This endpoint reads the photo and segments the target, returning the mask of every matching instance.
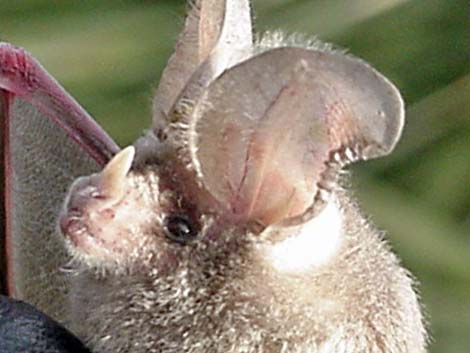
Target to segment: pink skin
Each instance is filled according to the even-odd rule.
[[[31,55],[22,49],[7,43],[0,43],[0,88],[12,94],[9,98],[13,100],[15,96],[21,97],[35,106],[60,128],[65,130],[73,141],[79,144],[89,155],[99,163],[104,165],[111,155],[119,151],[119,147],[89,115],[43,68]]]
[[[99,173],[78,179],[71,188],[69,195],[59,219],[59,227],[64,235],[70,242],[74,251],[99,261],[118,261],[125,260],[131,254],[139,250],[142,240],[134,235],[136,225],[140,229],[148,227],[155,223],[155,213],[148,212],[154,208],[149,206],[147,201],[137,189],[129,187],[130,180],[126,179],[122,182],[127,183],[126,192],[118,199],[105,195],[101,185]]]

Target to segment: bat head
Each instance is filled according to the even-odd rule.
[[[297,43],[275,39],[253,44],[249,1],[196,1],[195,14],[189,16],[176,50],[163,74],[155,99],[153,129],[130,147],[118,153],[100,173],[78,179],[71,188],[61,215],[60,226],[72,253],[88,268],[105,268],[119,274],[100,281],[86,277],[81,295],[88,306],[94,302],[107,322],[85,318],[96,323],[94,335],[109,338],[107,328],[137,331],[126,336],[125,346],[133,339],[136,343],[160,341],[163,347],[201,347],[202,351],[228,351],[213,348],[214,341],[221,344],[223,335],[243,326],[238,332],[258,334],[252,327],[262,327],[270,332],[270,325],[284,322],[285,307],[298,308],[297,315],[304,317],[304,302],[312,303],[310,288],[304,296],[296,293],[294,302],[290,288],[303,288],[303,282],[295,279],[274,295],[270,291],[289,277],[278,278],[280,272],[304,271],[326,260],[337,248],[342,228],[341,211],[336,202],[336,180],[341,169],[349,163],[387,155],[398,142],[404,121],[403,101],[392,83],[366,63],[343,53],[312,45],[301,47]],[[279,316],[261,324],[269,308]],[[302,328],[292,326],[291,332],[302,332]],[[103,346],[109,348],[109,339]]]
[[[221,229],[231,229],[230,233],[260,235],[303,224],[315,218],[327,205],[336,185],[337,174],[346,164],[388,154],[394,147],[400,136],[404,120],[403,102],[398,91],[391,82],[363,61],[316,44],[302,45],[294,41],[268,37],[257,43],[253,41],[249,0],[230,1],[202,0],[197,3],[188,17],[178,45],[164,72],[155,98],[153,130],[136,143],[136,159],[131,170],[133,156],[132,147],[123,151],[99,174],[77,181],[68,197],[61,221],[61,228],[71,243],[90,250],[87,254],[119,261],[128,258],[155,256],[141,253],[156,239],[141,234],[167,234],[169,239],[175,240],[185,233],[211,234],[197,239],[217,239]],[[81,215],[83,209],[94,209],[85,222]],[[85,242],[78,234],[90,234]]]
[[[334,192],[339,171],[348,163],[380,156],[390,152],[398,140],[403,123],[403,103],[397,90],[390,82],[364,62],[340,53],[290,47],[280,47],[254,55],[208,80],[208,62],[203,63],[196,71],[171,109],[149,134],[136,142],[137,154],[134,164],[134,147],[128,147],[115,156],[100,173],[77,180],[69,194],[60,223],[61,229],[75,250],[97,263],[132,262],[137,259],[161,258],[166,251],[188,243],[217,241],[228,228],[233,237],[243,234],[270,240],[266,235],[273,230],[291,235],[293,227],[305,224],[316,217],[325,208]]]

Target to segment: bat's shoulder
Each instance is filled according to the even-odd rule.
[[[341,319],[337,324],[344,333],[344,337],[354,341],[358,337],[375,337],[377,347],[387,347],[386,351],[407,352],[423,352],[426,345],[427,337],[424,319],[416,290],[417,285],[416,281],[409,271],[403,266],[387,240],[387,234],[374,225],[369,217],[362,214],[357,202],[349,191],[339,192],[338,198],[343,218],[344,240],[338,255],[324,273],[330,276],[329,280],[321,283],[328,283],[324,289],[329,292],[327,296],[336,299]],[[356,331],[356,335],[349,334],[350,331]],[[359,342],[352,342],[350,344],[359,344]]]

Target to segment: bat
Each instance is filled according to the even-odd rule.
[[[267,33],[254,40],[249,0],[199,0],[190,3],[185,25],[155,93],[152,128],[130,146],[121,150],[85,111],[70,97],[33,57],[24,50],[5,43],[0,45],[0,95],[5,211],[3,271],[8,295],[33,305],[72,332],[93,352],[184,352],[267,353],[296,352],[333,353],[350,352],[425,352],[427,336],[412,278],[386,244],[381,233],[362,214],[344,184],[343,169],[350,163],[388,155],[398,142],[404,123],[404,104],[397,87],[367,63],[318,41],[305,42],[279,32]]]

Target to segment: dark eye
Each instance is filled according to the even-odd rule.
[[[165,219],[164,226],[167,237],[174,241],[179,242],[177,243],[185,244],[194,239],[197,235],[197,231],[188,218],[184,216],[180,215],[173,215],[169,216]]]

